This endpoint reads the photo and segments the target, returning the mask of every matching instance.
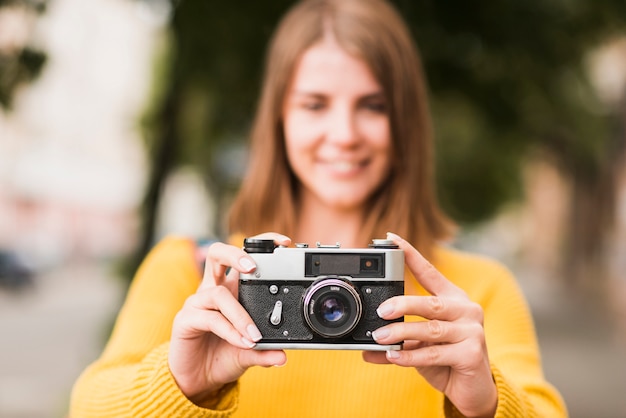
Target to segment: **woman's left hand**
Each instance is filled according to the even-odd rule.
[[[390,363],[407,367],[415,367],[424,378],[435,388],[444,393],[460,412],[468,417],[493,417],[496,411],[498,394],[492,375],[487,350],[483,325],[483,311],[480,305],[471,301],[465,292],[450,282],[408,242],[391,232],[387,238],[392,240],[404,251],[406,265],[417,280],[432,296],[397,296],[382,303],[378,309],[379,317],[389,320],[411,315],[423,317],[426,321],[394,323],[380,328],[373,333],[376,343],[391,344],[404,341],[403,350],[383,352],[364,352],[364,360],[374,363]]]

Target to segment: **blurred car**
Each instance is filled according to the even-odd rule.
[[[30,286],[33,282],[34,272],[22,259],[16,252],[4,249],[0,249],[0,288],[5,288],[13,290],[21,289]]]

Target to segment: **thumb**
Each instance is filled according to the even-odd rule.
[[[240,356],[240,365],[246,369],[253,366],[269,367],[272,366],[282,366],[286,364],[287,360],[286,353],[282,350],[257,350],[250,349],[246,350],[242,350]]]

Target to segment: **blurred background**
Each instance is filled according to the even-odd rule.
[[[284,0],[221,2],[204,0],[0,0],[0,418],[64,417],[73,381],[101,351],[136,266],[153,244],[167,234],[223,237],[224,216],[246,163],[246,136],[259,87],[264,49],[273,27],[291,1]],[[622,0],[541,0],[490,2],[395,0],[420,46],[429,80],[437,140],[439,192],[444,208],[462,225],[456,246],[498,258],[516,272],[535,316],[547,377],[563,394],[572,417],[626,417],[626,185],[626,3]]]

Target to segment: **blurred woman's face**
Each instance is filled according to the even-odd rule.
[[[305,51],[297,65],[285,99],[283,116],[287,155],[290,166],[302,185],[303,204],[316,203],[340,210],[358,209],[387,178],[391,163],[391,144],[388,108],[382,89],[365,62],[348,54],[333,41],[324,40]]]

